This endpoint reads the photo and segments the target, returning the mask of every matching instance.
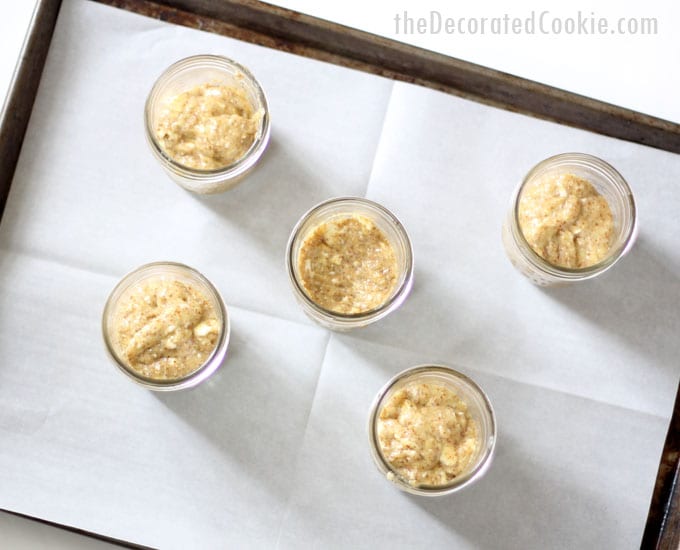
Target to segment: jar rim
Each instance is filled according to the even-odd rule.
[[[489,468],[493,459],[497,440],[497,425],[496,416],[490,400],[485,392],[473,379],[450,366],[432,363],[426,363],[407,368],[390,378],[378,392],[375,397],[369,411],[368,426],[369,443],[374,461],[378,469],[383,475],[392,474],[391,480],[401,489],[412,494],[424,496],[443,496],[460,490],[474,482],[483,476]],[[459,384],[463,385],[481,400],[480,414],[487,420],[490,427],[490,432],[484,440],[480,439],[480,444],[485,447],[473,468],[446,484],[438,485],[412,485],[398,474],[383,454],[377,436],[377,423],[384,400],[390,393],[394,386],[405,380],[405,384],[414,379],[427,374],[437,374],[449,379],[454,385]],[[466,401],[467,406],[470,407],[470,403]]]
[[[172,391],[194,386],[206,379],[216,371],[224,361],[229,343],[231,327],[227,308],[220,293],[210,280],[197,270],[182,263],[170,261],[157,261],[144,264],[128,272],[121,278],[108,295],[102,314],[101,328],[106,351],[112,361],[122,373],[138,384],[148,389],[159,391]],[[145,376],[139,373],[127,365],[119,356],[111,342],[109,320],[117,301],[123,293],[137,283],[156,276],[163,277],[163,273],[156,274],[150,273],[148,277],[143,277],[137,281],[131,281],[134,277],[145,272],[163,268],[176,269],[201,283],[211,294],[214,302],[217,306],[221,322],[219,337],[212,351],[206,360],[197,368],[184,376],[163,380]]]
[[[608,270],[628,252],[636,240],[638,229],[637,210],[633,193],[629,185],[625,179],[612,165],[600,158],[586,153],[570,152],[551,156],[539,162],[529,170],[513,193],[512,200],[512,218],[510,226],[512,235],[527,261],[531,263],[533,267],[549,275],[566,280],[585,280],[596,276]],[[624,200],[629,209],[631,221],[628,225],[626,234],[619,246],[609,251],[606,257],[593,265],[581,268],[571,268],[558,266],[549,262],[536,253],[526,239],[518,223],[520,197],[526,185],[540,172],[551,165],[561,163],[567,165],[578,165],[598,170],[608,182],[612,183]]]
[[[175,62],[164,70],[155,81],[146,99],[144,111],[144,122],[147,141],[158,159],[173,169],[183,177],[191,180],[211,182],[217,180],[236,177],[249,170],[258,160],[268,143],[271,132],[270,112],[266,95],[260,83],[248,68],[236,61],[225,56],[212,54],[200,54],[183,58]],[[252,86],[259,104],[254,106],[262,109],[263,113],[258,134],[249,148],[242,156],[230,164],[225,166],[212,169],[192,168],[177,161],[165,151],[158,141],[151,124],[151,107],[152,101],[163,85],[185,69],[189,69],[201,63],[209,63],[212,68],[220,70],[226,73],[227,68],[232,68],[241,73]]]
[[[374,201],[361,197],[347,196],[329,198],[310,208],[303,214],[295,225],[289,237],[286,249],[286,260],[287,270],[294,289],[297,296],[303,300],[307,306],[326,318],[340,323],[344,322],[349,323],[371,319],[375,317],[380,318],[383,314],[393,310],[401,304],[411,290],[413,280],[414,262],[413,247],[405,228],[401,222],[392,212],[382,205]],[[303,284],[297,277],[294,263],[295,255],[294,246],[304,224],[317,212],[331,205],[357,202],[378,211],[384,218],[390,222],[403,240],[406,252],[406,268],[400,285],[385,302],[376,307],[369,310],[351,314],[337,312],[323,307],[312,300],[305,290]]]

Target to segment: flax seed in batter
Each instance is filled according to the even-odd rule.
[[[448,388],[437,384],[412,382],[394,393],[380,411],[377,428],[379,445],[384,458],[401,477],[413,486],[426,485],[444,485],[467,471],[479,448],[478,426],[469,414],[467,404]]]
[[[310,299],[323,308],[340,314],[358,314],[378,308],[390,298],[397,284],[398,268],[394,250],[388,239],[372,220],[362,215],[351,215],[333,218],[316,226],[305,239],[300,250],[298,267],[303,286]]]
[[[204,170],[210,170],[222,168],[232,164],[244,156],[254,142],[263,116],[262,112],[255,111],[243,89],[233,86],[206,83],[195,87],[174,97],[161,114],[156,129],[156,136],[161,146],[172,159],[186,167]]]
[[[216,346],[220,333],[220,325],[215,307],[199,289],[189,283],[171,278],[159,277],[144,280],[127,290],[120,298],[113,319],[113,342],[127,366],[143,376],[157,380],[177,379],[188,375],[200,368],[210,357]]]
[[[587,180],[568,173],[562,174],[550,174],[528,183],[521,196],[518,209],[518,219],[521,230],[530,247],[541,257],[555,266],[574,269],[589,267],[603,260],[609,252],[614,231],[612,214],[608,203]]]

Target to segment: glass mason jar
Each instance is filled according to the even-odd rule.
[[[439,496],[453,493],[474,482],[483,476],[491,465],[497,437],[495,414],[488,398],[481,388],[472,380],[463,374],[449,367],[440,365],[421,365],[407,369],[393,377],[378,393],[370,408],[368,424],[369,443],[372,456],[379,471],[400,489],[409,493],[425,496]],[[468,412],[477,425],[477,447],[466,469],[446,485],[413,485],[399,475],[382,453],[378,435],[378,422],[382,409],[396,391],[411,383],[426,383],[444,387],[454,392],[458,398],[467,404]]]
[[[295,226],[288,241],[286,262],[288,272],[294,293],[306,314],[317,323],[332,330],[345,331],[365,326],[377,321],[400,307],[410,292],[413,284],[413,253],[410,240],[401,222],[386,208],[368,199],[352,197],[339,197],[322,202],[305,213]],[[396,258],[398,273],[397,281],[389,297],[379,306],[364,312],[349,314],[339,313],[325,308],[316,303],[308,294],[304,287],[299,269],[299,258],[302,245],[317,226],[333,219],[342,219],[354,215],[359,215],[370,219],[385,236],[393,249]]]
[[[608,163],[591,155],[579,153],[564,153],[545,159],[530,170],[513,194],[511,205],[502,228],[502,237],[506,253],[514,267],[536,284],[542,286],[549,286],[586,280],[594,277],[608,270],[631,249],[637,236],[637,223],[636,208],[632,192],[624,178]],[[587,180],[608,203],[612,213],[614,230],[608,253],[602,260],[592,266],[575,269],[553,265],[534,252],[522,233],[519,222],[519,206],[523,191],[528,185],[543,177],[568,173]]]
[[[210,55],[197,55],[178,61],[165,70],[152,87],[146,102],[144,116],[146,137],[154,155],[171,178],[187,190],[201,194],[211,194],[226,191],[238,184],[257,163],[267,146],[270,135],[270,116],[267,101],[261,86],[249,70],[236,62],[222,56]],[[242,157],[231,164],[220,168],[204,170],[185,166],[174,160],[163,148],[156,137],[156,129],[160,115],[169,102],[178,95],[204,83],[232,86],[243,90],[255,113],[263,113],[253,144]]]
[[[185,265],[172,262],[156,262],[144,265],[125,275],[112,291],[105,305],[102,318],[102,332],[107,351],[118,368],[135,382],[148,389],[158,391],[170,391],[193,387],[211,376],[222,363],[225,357],[230,337],[230,325],[226,307],[217,289],[199,272]],[[183,376],[177,378],[163,379],[147,377],[133,368],[123,359],[123,355],[115,336],[116,313],[121,299],[127,296],[137,285],[153,279],[178,280],[199,291],[210,303],[217,317],[219,332],[213,351],[199,367]]]

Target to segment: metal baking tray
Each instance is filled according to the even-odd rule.
[[[217,2],[201,0],[94,0],[165,21],[223,35],[283,51],[329,62],[393,79],[417,84],[494,106],[675,153],[680,153],[680,125],[661,119],[439,54],[254,0],[224,0]],[[0,217],[6,202],[61,4],[61,0],[38,0],[36,8],[0,119]],[[672,413],[642,542],[642,548],[680,548],[680,492],[677,481],[680,475],[680,391]],[[83,534],[135,548],[140,546],[74,528],[52,524]]]

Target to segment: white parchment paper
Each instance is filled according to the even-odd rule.
[[[678,341],[680,281],[678,156],[502,111],[439,93],[154,20],[82,0],[65,0],[0,231],[0,507],[160,548],[382,548],[431,547],[517,548],[630,547],[639,545],[680,370]],[[606,276],[582,286],[547,291],[535,287],[513,270],[503,253],[499,228],[514,185],[533,164],[552,154],[573,149],[608,159],[629,181],[639,202],[641,234],[635,250]],[[173,61],[197,53],[219,53],[248,65],[263,85],[272,107],[272,141],[261,166],[240,186],[224,195],[200,198],[183,191],[166,177],[147,149],[142,128],[143,103],[154,80]],[[458,366],[488,390],[499,420],[498,453],[487,477],[454,497],[426,501],[402,494],[381,478],[371,461],[366,430],[368,408],[377,390],[398,370],[429,361]],[[285,242],[299,215],[319,201],[337,195],[363,195],[387,205],[406,224],[416,252],[416,285],[404,308],[368,329],[340,337],[314,325],[297,308],[284,267]],[[233,323],[228,359],[212,380],[190,391],[158,395],[137,387],[110,365],[101,342],[100,316],[107,294],[125,272],[143,263],[164,259],[184,262],[202,271],[223,292]]]
[[[672,410],[680,367],[680,248],[680,223],[677,213],[680,206],[680,156],[491,108],[424,88],[395,84],[367,195],[389,207],[402,219],[412,239],[416,257],[415,293],[400,313],[360,335],[386,344],[397,342],[410,349],[417,349],[508,378],[583,396],[664,417]],[[515,187],[533,165],[554,154],[571,151],[588,152],[613,164],[631,185],[636,201],[640,230],[638,240],[630,254],[602,277],[581,285],[546,290],[529,284],[518,275],[505,256],[499,230]]]
[[[385,381],[402,369],[428,361],[430,355],[334,336],[328,348],[298,468],[290,514],[282,535],[281,548],[315,547],[378,548],[482,548],[515,549],[538,548],[625,548],[639,545],[660,450],[667,426],[664,419],[460,367],[450,357],[448,363],[476,379],[486,390],[498,416],[499,437],[496,457],[487,475],[474,485],[447,498],[429,499],[403,494],[382,479],[368,451],[367,407]]]

